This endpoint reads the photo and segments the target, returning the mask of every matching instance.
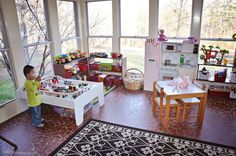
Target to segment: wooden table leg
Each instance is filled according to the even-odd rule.
[[[164,128],[167,129],[169,128],[169,123],[170,109],[170,98],[168,97],[166,97],[166,105],[165,118]]]
[[[207,93],[204,94],[204,95],[202,107],[201,110],[202,108],[201,112],[200,121],[199,122],[201,126],[203,123],[205,113],[205,109],[207,101]]]
[[[198,124],[201,125],[203,124],[204,117],[205,113],[205,109],[207,101],[207,93],[205,93],[203,97],[201,99],[200,106],[199,104],[198,117]]]

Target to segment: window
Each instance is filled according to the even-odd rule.
[[[112,1],[101,1],[97,2],[87,2],[88,21],[89,45],[89,51],[94,51],[98,52],[101,51],[110,52],[112,49],[112,32],[113,34],[112,27]]]
[[[90,51],[103,52],[103,51],[107,52],[111,52],[112,50],[112,39],[110,38],[90,38],[89,41],[90,45],[89,49],[90,47]]]
[[[202,16],[201,36],[201,38],[232,38],[232,34],[236,32],[236,5],[236,1],[234,0],[204,0]]]
[[[65,53],[77,50],[79,46],[77,43],[78,43],[79,36],[76,30],[77,30],[78,25],[76,25],[75,6],[74,2],[70,1],[63,1],[59,0],[57,1],[58,13],[59,27],[60,31],[61,45],[62,49],[62,53]]]
[[[148,36],[148,32],[149,16],[149,1],[147,0],[121,0],[121,32],[122,36]]]
[[[11,70],[11,66],[8,55],[8,48],[6,43],[6,39],[4,33],[5,33],[1,17],[1,13],[0,15],[0,74],[0,105],[7,103],[12,100],[15,99],[16,95],[15,94],[15,89],[14,78]]]
[[[127,57],[127,68],[136,68],[142,70],[140,71],[144,71],[144,62],[145,44],[145,39],[129,38],[122,38],[121,41],[121,51],[123,55]]]
[[[144,71],[144,63],[145,43],[145,39],[148,35],[149,13],[149,1],[147,0],[121,0],[121,38],[120,42],[121,52],[125,56],[127,57],[127,64],[128,68],[137,68],[143,71]]]
[[[166,36],[171,37],[186,37],[190,36],[191,22],[192,4],[192,0],[160,0],[159,3],[159,29],[164,29],[165,31]]]
[[[49,43],[47,34],[46,21],[44,9],[44,5],[43,0],[32,0],[28,1],[22,0],[16,0],[16,5],[17,9],[18,19],[20,27],[21,35],[22,40],[25,54],[26,62],[26,64],[30,64],[35,66],[37,71],[39,71],[41,64],[44,63],[43,73],[40,75],[42,76],[47,74],[48,75],[52,74],[52,66],[50,54]],[[43,62],[43,55],[45,58],[45,62]]]
[[[219,46],[221,49],[225,49],[229,50],[230,53],[229,53],[228,57],[233,59],[235,50],[236,48],[236,44],[234,40],[233,42],[232,36],[236,31],[236,24],[235,26],[236,20],[236,1],[230,0],[204,0],[203,7],[202,17],[201,34],[201,42],[200,40],[201,45],[205,45],[207,46],[211,45],[215,47],[215,46]]]

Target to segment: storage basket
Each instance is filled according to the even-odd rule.
[[[131,90],[139,90],[143,88],[144,80],[144,76],[143,72],[138,69],[134,68],[132,68],[127,70],[126,71],[124,75],[123,74],[123,78],[124,84],[126,89]],[[140,73],[133,73],[129,71],[137,71]]]

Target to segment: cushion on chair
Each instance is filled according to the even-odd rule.
[[[159,106],[160,104],[160,97],[156,97],[155,100],[156,101]],[[175,100],[170,100],[170,103],[171,105],[178,104]],[[166,98],[163,98],[163,105],[166,105]]]
[[[197,98],[184,98],[186,99],[182,99],[184,103],[199,103],[201,101]]]

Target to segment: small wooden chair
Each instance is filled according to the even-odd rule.
[[[178,103],[181,103],[183,107],[182,120],[183,123],[186,119],[188,112],[190,112],[191,109],[193,105],[198,105],[199,108],[200,102],[201,102],[199,98],[188,98],[184,99],[178,100],[177,99]],[[193,82],[192,83],[203,90],[207,89],[205,88],[207,87],[199,82],[200,81],[193,80]],[[198,116],[196,115],[191,115],[193,116],[188,115],[189,118],[194,118]]]
[[[166,100],[164,96],[164,89],[159,86],[156,82],[156,80],[153,85],[153,89],[152,102],[152,111],[155,116],[157,113],[157,105],[159,108],[158,107],[159,111],[159,119],[160,123],[162,123],[163,117],[163,113],[166,106]],[[176,111],[176,116],[171,118],[170,119],[176,118],[175,119],[177,122],[179,119],[179,115],[181,107],[179,103],[175,100],[170,100],[170,109],[175,109]]]

